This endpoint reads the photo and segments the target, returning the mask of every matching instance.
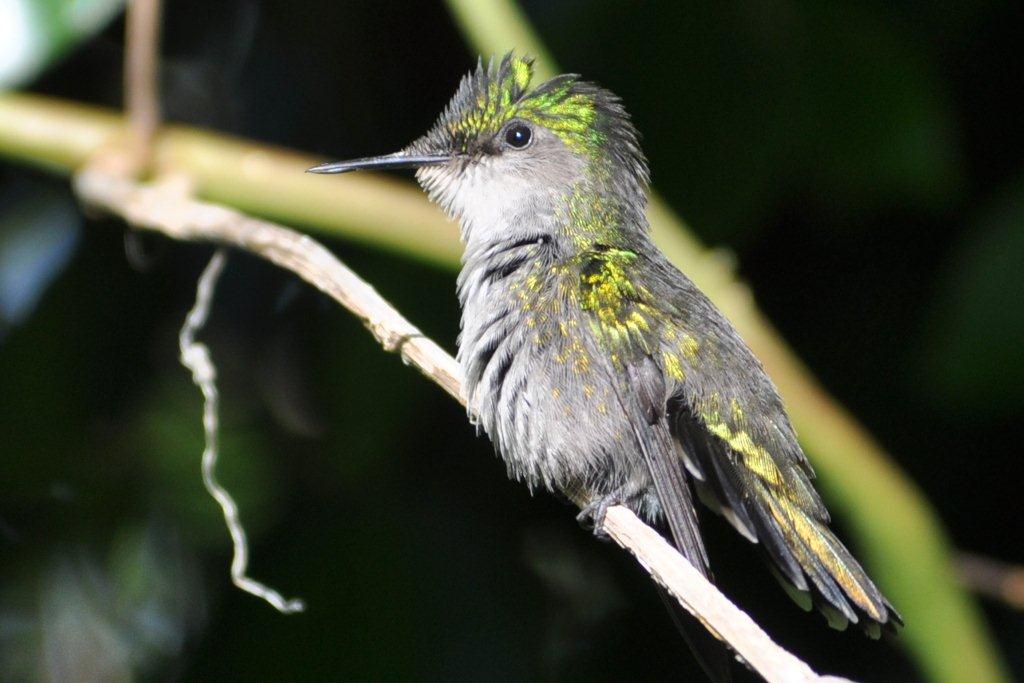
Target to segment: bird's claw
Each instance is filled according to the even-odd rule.
[[[604,523],[607,510],[611,507],[620,503],[617,498],[610,496],[605,496],[586,505],[576,517],[579,524],[585,529],[592,532],[596,537],[602,540],[609,540],[609,536],[604,529]]]

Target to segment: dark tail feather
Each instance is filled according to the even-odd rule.
[[[699,529],[693,494],[683,468],[683,462],[664,415],[664,386],[661,371],[651,359],[647,357],[646,362],[628,366],[631,391],[626,392],[616,377],[612,378],[618,401],[628,419],[638,446],[648,466],[666,525],[677,549],[704,577],[711,578],[708,558]],[[726,645],[709,632],[701,622],[691,615],[662,587],[658,585],[659,593],[679,631],[700,665],[714,683],[727,683],[731,681],[731,655]]]
[[[686,611],[672,595],[662,585],[657,585],[658,592],[675,626],[703,671],[713,683],[732,683],[732,654],[724,644],[709,633],[703,624]]]
[[[670,536],[679,552],[706,578],[712,580],[708,559],[698,527],[692,492],[683,472],[681,461],[662,457],[649,458],[658,490]],[[686,611],[666,589],[658,585],[659,594],[679,632],[706,675],[715,683],[730,683],[732,679],[732,655],[728,647],[709,632],[702,622]],[[665,431],[655,428],[653,448],[675,453]]]

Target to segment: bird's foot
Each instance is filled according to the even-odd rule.
[[[585,529],[592,532],[596,537],[602,540],[609,540],[609,536],[604,529],[604,524],[606,513],[609,508],[622,502],[617,495],[606,495],[591,502],[583,508],[576,518],[580,525]]]

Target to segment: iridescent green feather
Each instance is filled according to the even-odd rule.
[[[445,126],[450,134],[461,139],[463,152],[471,140],[494,134],[510,119],[519,118],[545,126],[553,132],[574,152],[596,157],[606,137],[596,128],[597,103],[593,94],[576,90],[574,86],[579,80],[574,76],[565,76],[549,81],[533,92],[529,90],[533,75],[533,63],[531,59],[509,54],[497,66],[492,63],[485,69],[482,65],[464,84],[468,92],[461,92],[446,115]]]

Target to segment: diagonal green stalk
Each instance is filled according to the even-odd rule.
[[[858,421],[829,395],[757,308],[747,287],[737,280],[729,265],[700,244],[662,199],[653,194],[649,213],[653,237],[673,262],[686,272],[731,319],[768,369],[784,397],[801,440],[817,470],[824,492],[833,508],[847,521],[869,569],[906,619],[907,625],[900,638],[928,678],[938,681],[1001,681],[1008,678],[977,607],[956,580],[952,566],[951,545],[933,509],[920,491]],[[557,73],[557,66],[517,5],[510,0],[447,0],[450,10],[469,42],[484,55],[500,55],[512,49],[537,57],[537,74],[544,78]]]

